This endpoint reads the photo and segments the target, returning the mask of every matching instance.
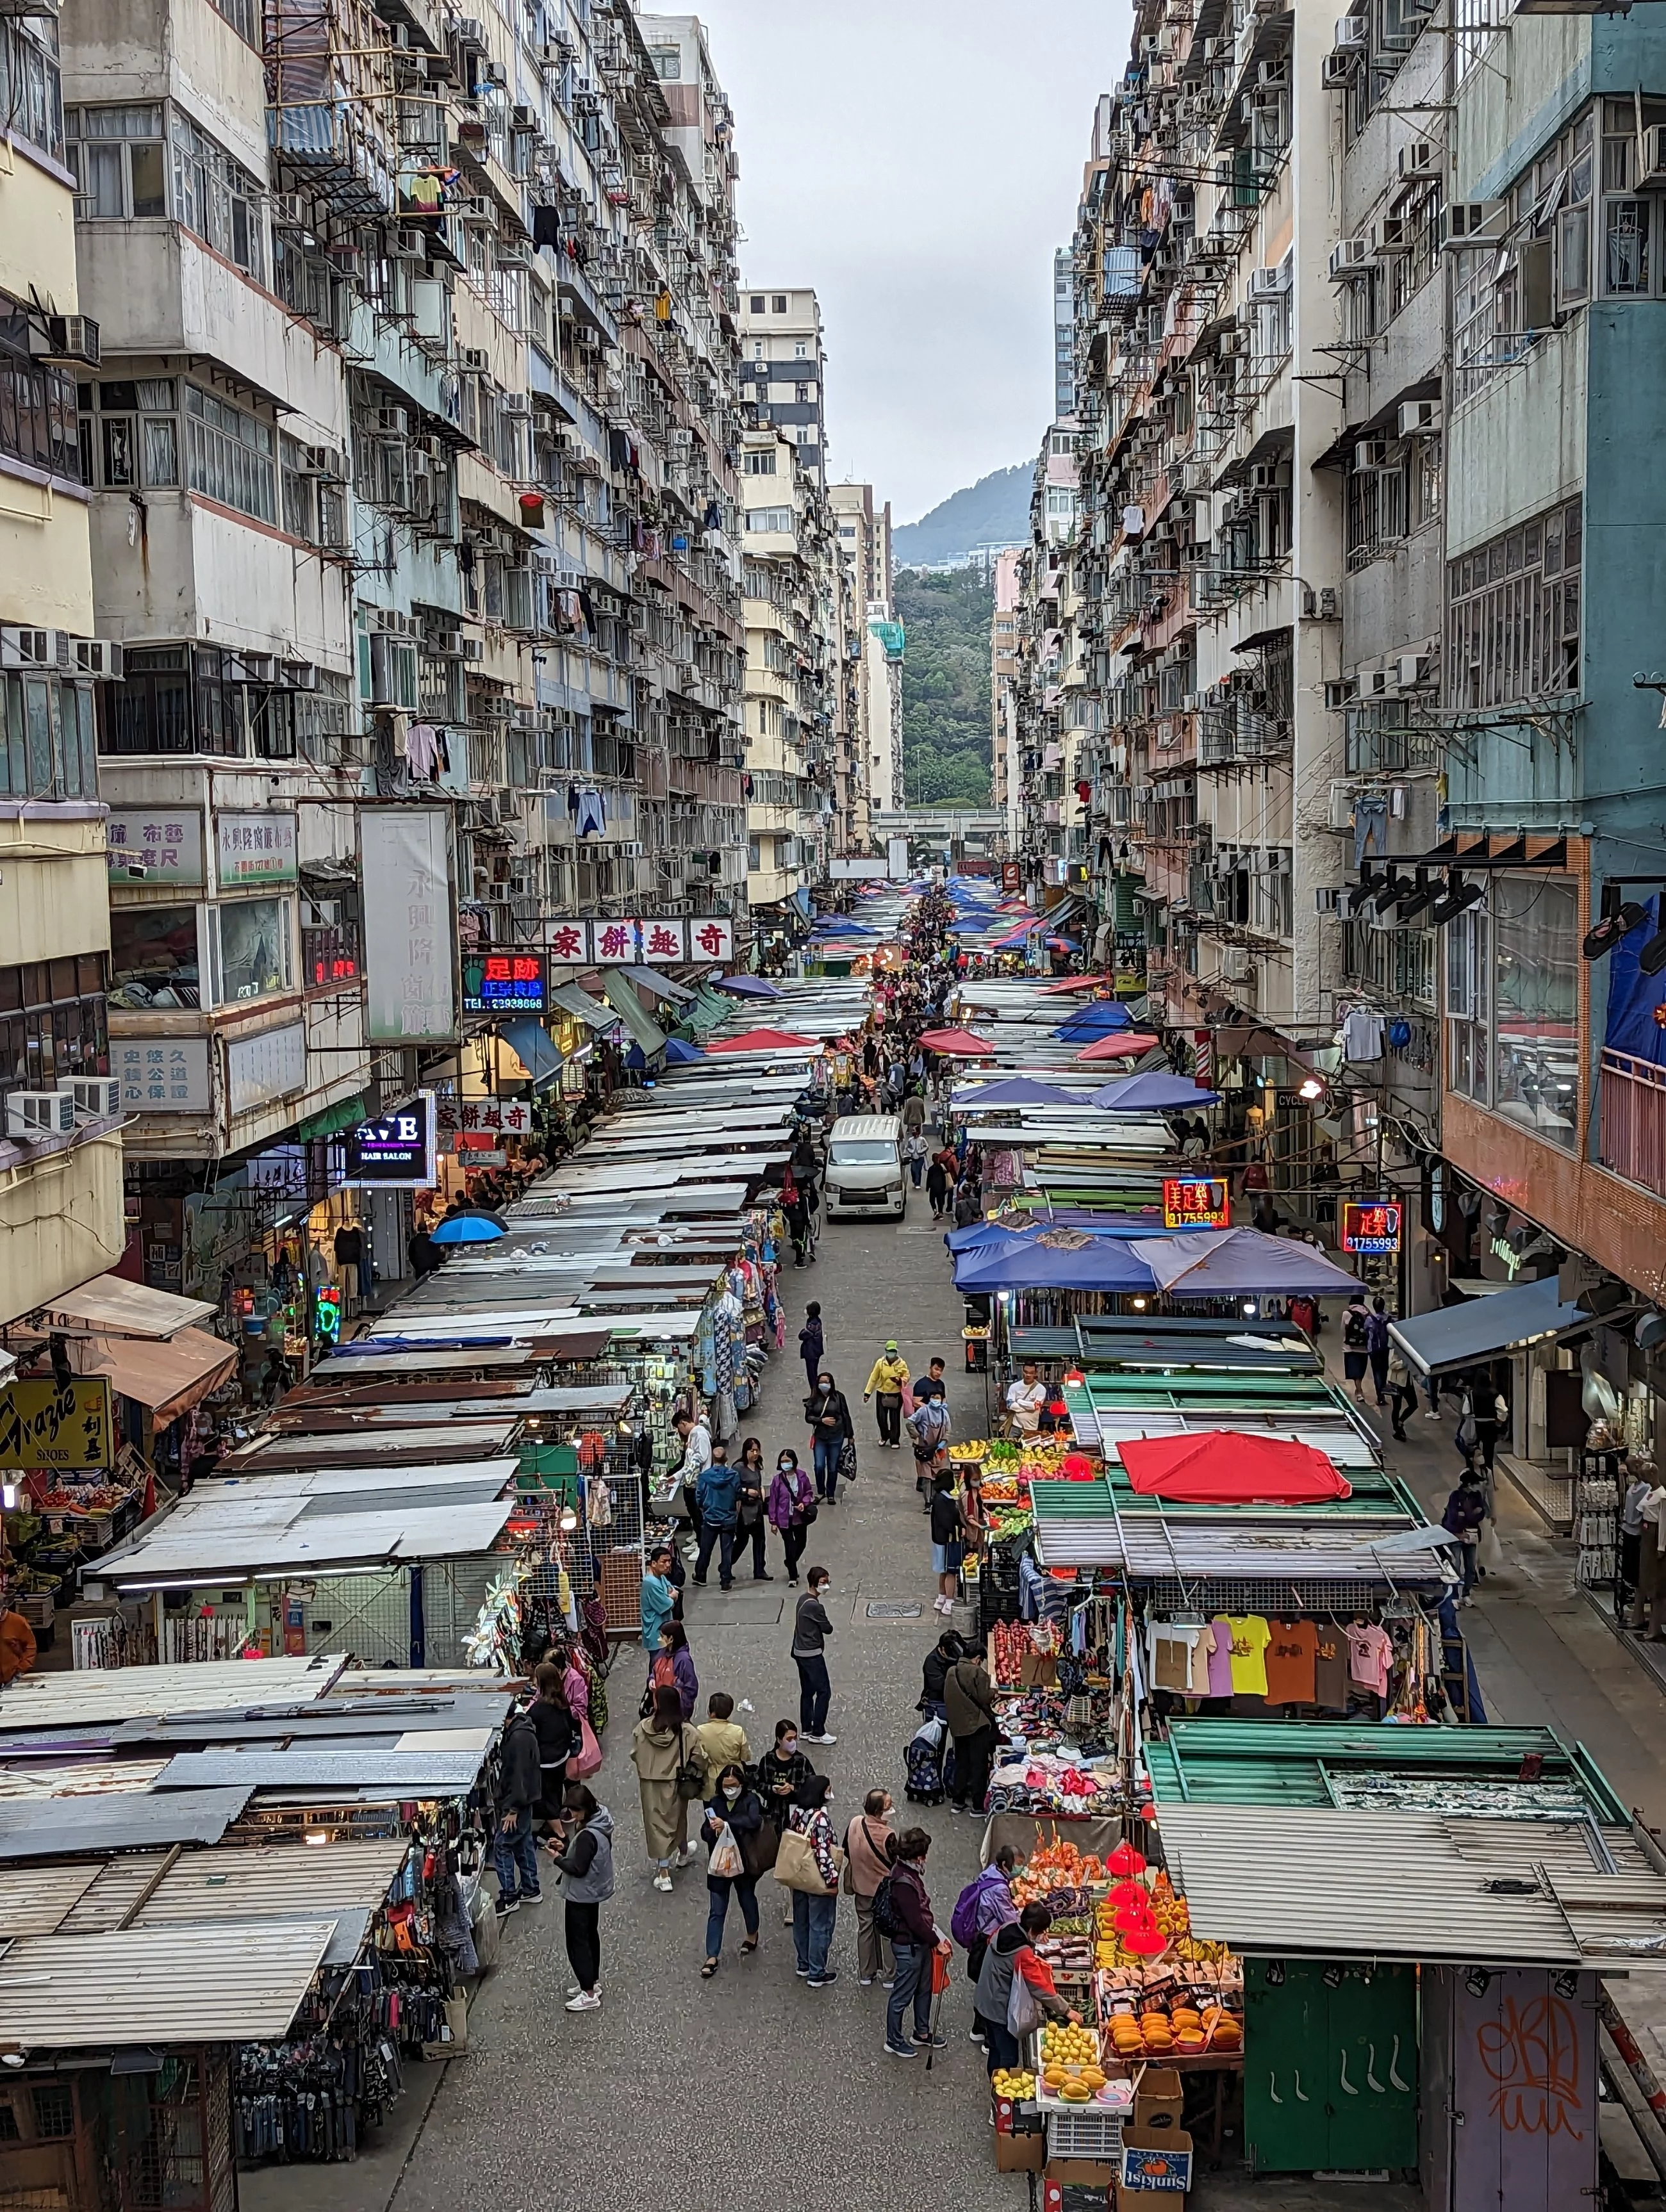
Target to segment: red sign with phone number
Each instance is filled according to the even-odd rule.
[[[1165,1179],[1163,1188],[1164,1227],[1170,1229],[1226,1226],[1229,1219],[1228,1187],[1225,1179],[1207,1178]]]

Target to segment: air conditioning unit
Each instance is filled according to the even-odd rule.
[[[499,241],[496,250],[496,259],[499,266],[526,267],[530,265],[532,250],[529,243],[524,240],[506,239]]]
[[[486,42],[486,36],[483,24],[477,19],[460,19],[456,27],[455,36],[459,46],[483,51]]]
[[[1403,693],[1427,688],[1434,680],[1435,657],[1432,653],[1402,654],[1399,657],[1397,667],[1399,690]]]
[[[302,446],[301,475],[324,479],[332,474],[331,465],[332,459],[337,462],[333,474],[339,476],[341,471],[339,460],[326,446]]]
[[[117,642],[96,639],[75,639],[74,643],[74,659],[77,672],[99,680],[121,681],[123,672],[123,647]]]
[[[1289,60],[1264,61],[1259,64],[1257,74],[1257,84],[1263,88],[1282,90],[1289,87],[1291,73]]]
[[[1371,242],[1374,256],[1389,258],[1411,251],[1413,242],[1408,226],[1404,218],[1395,216],[1385,216],[1374,222],[1371,227]]]
[[[1286,487],[1290,483],[1290,465],[1286,462],[1256,463],[1251,465],[1249,477],[1250,488],[1256,491],[1269,491]]]
[[[1292,850],[1288,848],[1276,846],[1267,848],[1265,873],[1278,875],[1292,872]]]
[[[1369,270],[1373,261],[1371,244],[1366,237],[1340,240],[1332,248],[1328,266],[1328,278],[1332,283],[1348,281]]]
[[[406,438],[410,432],[410,413],[405,408],[398,406],[384,406],[374,410],[374,428],[378,435]]]
[[[1467,246],[1495,239],[1502,229],[1505,203],[1496,199],[1472,203],[1453,203],[1447,210],[1446,244],[1455,246]]]
[[[517,418],[529,416],[532,411],[531,396],[524,392],[504,391],[500,396],[499,405],[502,412],[506,416]]]
[[[49,362],[97,367],[100,364],[100,325],[96,320],[88,316],[50,314],[46,318],[46,344],[36,357]]]
[[[118,1115],[121,1110],[121,1083],[119,1078],[61,1078],[58,1091],[71,1095],[76,1113],[88,1119],[102,1119]]]
[[[1376,471],[1389,467],[1389,442],[1383,438],[1361,440],[1353,448],[1353,465],[1355,472]]]
[[[1666,182],[1666,128],[1655,125],[1645,129],[1643,134],[1643,169],[1639,179],[1639,185],[1645,186]]]
[[[459,349],[459,368],[464,374],[484,374],[489,369],[489,356],[486,349],[475,347],[464,347]]]
[[[1362,699],[1376,699],[1389,696],[1391,683],[1389,670],[1384,669],[1360,671],[1358,678],[1359,695]]]
[[[1322,915],[1337,915],[1341,909],[1341,890],[1335,886],[1320,886],[1315,888],[1315,903],[1316,911]]]
[[[1252,304],[1274,300],[1281,296],[1287,289],[1287,281],[1280,266],[1257,268],[1250,272],[1246,290],[1246,298]]]
[[[1439,399],[1425,399],[1402,403],[1398,411],[1398,435],[1402,439],[1419,435],[1438,434],[1442,422],[1442,407]]]
[[[40,670],[58,665],[58,633],[52,630],[0,623],[0,669]]]
[[[396,252],[398,258],[410,260],[423,261],[429,258],[429,244],[425,234],[418,229],[400,229],[396,235]]]
[[[1219,957],[1219,972],[1223,981],[1240,984],[1250,982],[1255,974],[1254,957],[1248,947],[1228,945],[1222,947]]]
[[[1359,690],[1358,680],[1351,677],[1326,681],[1323,686],[1323,702],[1327,711],[1340,712],[1357,697]]]
[[[76,1098],[70,1091],[13,1091],[6,1096],[6,1135],[12,1139],[31,1139],[47,1136],[72,1134],[76,1127]]]
[[[483,659],[483,641],[477,638],[465,636],[461,641],[460,657],[464,662],[478,661]]]
[[[1363,14],[1353,14],[1338,20],[1335,26],[1333,52],[1340,54],[1363,55],[1369,46],[1369,16]]]
[[[1333,831],[1346,832],[1353,830],[1355,807],[1355,788],[1352,783],[1333,781],[1329,787],[1327,825]]]
[[[1225,359],[1245,354],[1249,351],[1250,334],[1244,328],[1234,325],[1221,331],[1217,341],[1217,351],[1219,357]]]
[[[1428,140],[1416,140],[1400,147],[1397,156],[1397,167],[1400,179],[1407,180],[1437,178],[1440,173],[1439,149]]]
[[[1322,83],[1328,89],[1345,89],[1350,85],[1359,65],[1359,57],[1354,52],[1331,52],[1322,58]]]

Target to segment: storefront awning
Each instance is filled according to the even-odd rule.
[[[593,1028],[604,1029],[611,1025],[611,1016],[606,1007],[575,983],[568,983],[553,988],[550,994],[550,1003],[575,1019]]]
[[[217,1308],[209,1302],[185,1298],[106,1273],[54,1298],[45,1310],[59,1319],[117,1337],[165,1340],[213,1316]]]
[[[70,1346],[71,1361],[78,1373],[107,1376],[114,1390],[148,1408],[158,1427],[169,1424],[196,1405],[233,1374],[237,1361],[234,1347],[200,1329],[187,1328],[167,1340],[141,1343],[131,1339],[90,1338]]]
[[[605,997],[646,1056],[650,1058],[664,1053],[666,1038],[643,1006],[633,987],[618,970],[610,970],[603,985]]]
[[[1393,1323],[1389,1334],[1421,1374],[1438,1374],[1486,1360],[1532,1343],[1593,1326],[1592,1317],[1575,1304],[1561,1302],[1556,1278],[1553,1276]]]
[[[679,1004],[692,1004],[696,995],[696,992],[672,980],[660,969],[647,966],[627,966],[619,970],[635,986],[648,989],[660,997]]]
[[[537,1090],[545,1087],[559,1075],[562,1057],[538,1020],[526,1018],[501,1022],[498,1031],[526,1067]]]

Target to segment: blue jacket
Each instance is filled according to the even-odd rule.
[[[714,1462],[702,1471],[696,1486],[696,1498],[703,1522],[717,1528],[734,1527],[737,1518],[737,1471],[732,1465]]]
[[[660,1627],[673,1614],[675,1595],[671,1583],[659,1576],[648,1573],[642,1579],[641,1589],[641,1641],[644,1648],[651,1653],[657,1650]]]

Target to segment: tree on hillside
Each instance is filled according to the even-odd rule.
[[[990,658],[993,595],[982,576],[970,569],[936,574],[903,570],[895,576],[895,606],[907,634],[903,676],[903,725],[906,795],[909,803],[988,805],[990,788]]]

